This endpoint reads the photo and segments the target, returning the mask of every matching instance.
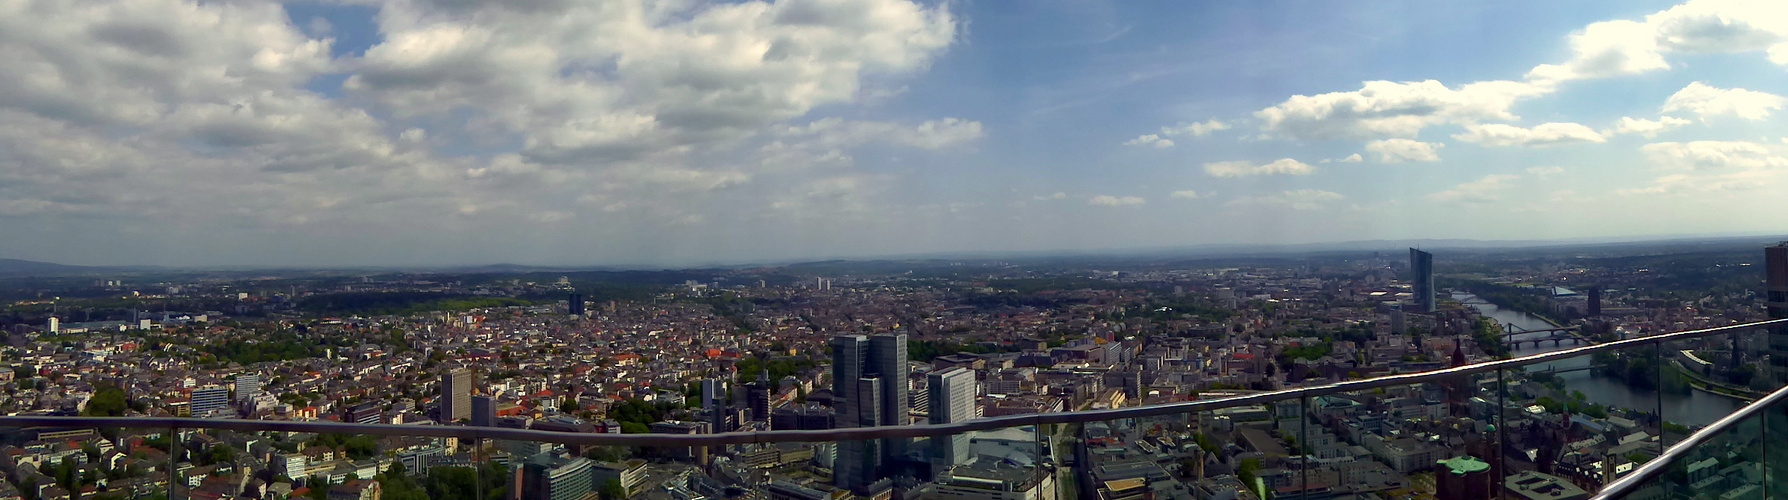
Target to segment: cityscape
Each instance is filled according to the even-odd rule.
[[[568,433],[703,434],[954,424],[982,418],[1175,404],[1447,368],[1541,352],[1780,317],[1788,284],[1788,244],[1715,241],[1509,250],[1429,249],[1196,259],[833,261],[782,266],[668,271],[196,272],[75,268],[6,272],[7,390],[0,409],[13,416],[148,416],[529,429]],[[509,498],[514,500],[756,498],[785,499],[896,498],[1584,498],[1700,428],[1782,385],[1780,328],[1673,342],[1668,347],[1570,358],[1511,371],[1158,417],[1004,428],[930,437],[678,447],[582,446],[533,441],[178,429],[14,428],[0,449],[7,480],[0,499],[154,498],[193,498]],[[1715,484],[1750,485],[1760,471],[1739,445],[1695,474]]]
[[[1632,0],[1623,2],[755,0],[0,0],[0,500],[1759,500],[1787,496],[1788,364],[1788,111],[1788,2],[1776,0]]]

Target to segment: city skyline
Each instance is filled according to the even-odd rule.
[[[1328,6],[1045,3],[1014,13],[1005,5],[868,0],[855,4],[789,0],[712,5],[629,2],[535,5],[398,2],[369,5],[134,0],[92,5],[0,6],[1,47],[24,78],[0,79],[0,217],[10,230],[0,256],[76,263],[288,265],[459,264],[482,262],[671,264],[948,252],[1090,249],[1421,238],[1528,239],[1776,231],[1782,226],[1762,210],[1785,182],[1788,148],[1781,135],[1788,11],[1772,3],[1705,0],[1582,5],[1528,2],[1462,6],[1373,3]]]

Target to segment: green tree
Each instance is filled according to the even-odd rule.
[[[626,492],[619,480],[615,479],[609,479],[602,484],[599,490],[600,498],[604,500],[621,500],[627,497]]]

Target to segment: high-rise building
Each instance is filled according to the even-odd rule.
[[[203,417],[218,409],[227,408],[230,398],[228,388],[219,386],[208,386],[194,389],[191,394],[190,410],[193,417]]]
[[[1766,292],[1766,311],[1769,319],[1777,319],[1788,318],[1788,240],[1765,248]],[[1770,373],[1777,385],[1788,383],[1788,327],[1776,326],[1770,328],[1768,337]]]
[[[942,371],[936,371],[927,375],[927,387],[931,406],[928,418],[930,424],[944,424],[960,422],[976,418],[976,379],[974,371],[959,367],[953,367]],[[931,457],[934,473],[952,466],[966,464],[971,457],[969,438],[965,432],[948,436],[931,437],[932,449]]]
[[[725,432],[729,430],[726,424],[726,401],[727,391],[722,380],[710,378],[701,380],[701,407],[707,416],[710,427],[715,432]]]
[[[770,393],[768,382],[761,379],[749,385],[747,391],[752,420],[768,421],[770,417]]]
[[[240,374],[235,378],[236,400],[251,400],[260,393],[260,383],[259,376],[255,374]]]
[[[457,422],[462,419],[468,419],[472,416],[471,407],[472,376],[470,371],[464,368],[454,368],[443,379],[441,383],[440,404],[440,420],[445,423]]]
[[[1413,276],[1413,289],[1415,300],[1416,312],[1423,313],[1435,312],[1436,308],[1432,262],[1432,254],[1410,247],[1410,259]]]
[[[495,407],[496,405],[493,397],[485,395],[478,395],[471,398],[471,413],[470,418],[472,426],[490,427],[495,425],[496,420]]]
[[[594,482],[593,462],[585,458],[575,457],[554,456],[550,454],[539,454],[528,459],[522,469],[518,500],[576,500],[596,490]]]
[[[585,303],[584,296],[580,293],[570,293],[568,299],[568,312],[570,316],[582,317],[585,313]]]
[[[1603,290],[1601,285],[1593,285],[1587,291],[1587,315],[1592,317],[1601,315],[1602,303],[1602,294]]]
[[[836,412],[835,425],[840,428],[908,424],[909,418],[908,375],[906,334],[885,334],[872,337],[848,335],[834,337],[831,342],[833,350],[833,404]],[[905,455],[906,439],[863,440],[838,443],[838,458],[835,467],[835,483],[842,488],[860,488],[880,478],[882,464]]]

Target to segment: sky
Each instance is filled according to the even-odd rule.
[[[1427,238],[1517,240],[1788,232],[1781,215],[1788,186],[1788,5],[1778,1],[1600,2],[1312,2],[791,0],[711,2],[687,0],[413,0],[322,2],[134,0],[0,0],[0,214],[0,257],[89,265],[266,266],[521,264],[670,266],[957,252],[1072,251],[1242,243],[1292,243]]]

